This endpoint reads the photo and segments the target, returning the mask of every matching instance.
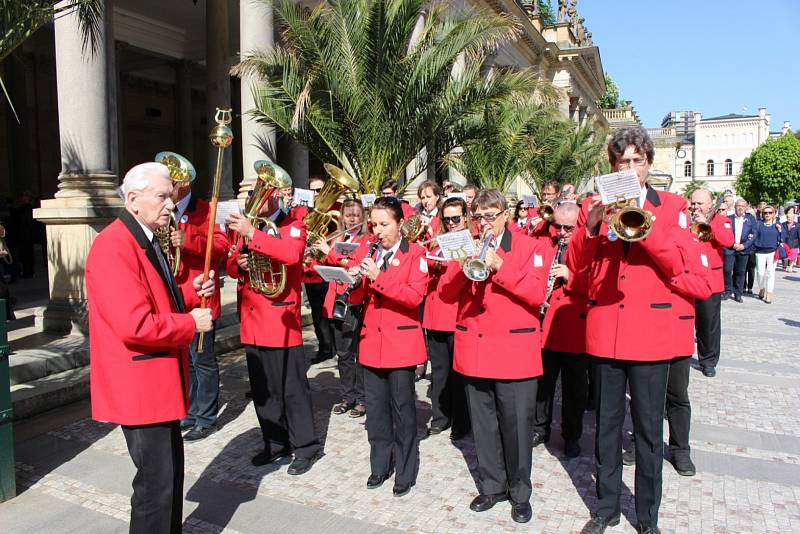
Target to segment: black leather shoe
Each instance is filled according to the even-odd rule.
[[[549,434],[542,433],[537,431],[535,431],[533,435],[532,442],[532,446],[535,447],[539,446],[539,445],[548,443],[550,437]]]
[[[526,523],[530,521],[532,516],[532,508],[529,502],[525,502],[517,503],[512,503],[511,516],[512,520],[518,523]]]
[[[440,426],[432,425],[428,430],[428,435],[437,435],[441,433],[446,430],[450,426]]]
[[[188,430],[195,426],[195,425],[194,421],[186,419],[180,421],[180,430],[183,431]]]
[[[728,300],[731,298],[731,294],[729,293],[723,293],[721,296],[721,300]]]
[[[643,524],[641,523],[637,525],[637,532],[640,534],[661,534],[660,529],[656,526]]]
[[[734,296],[734,300],[739,303],[741,303],[743,302],[743,298],[740,296]]]
[[[635,442],[631,442],[631,444],[627,450],[623,450],[622,457],[622,461],[623,465],[630,466],[635,464]]]
[[[716,371],[714,367],[704,367],[702,370],[703,375],[707,377],[711,378],[716,376]]]
[[[216,426],[212,426],[206,427],[198,425],[195,425],[190,431],[183,436],[183,440],[186,442],[190,442],[197,441],[204,439],[218,430]]]
[[[564,450],[565,456],[571,458],[575,458],[581,455],[581,448],[579,442],[576,440],[566,440],[565,443]]]
[[[368,477],[367,484],[367,489],[375,489],[381,486],[389,477],[391,473],[386,473],[388,474],[380,475],[372,474]]]
[[[344,401],[340,403],[335,405],[332,410],[332,413],[339,415],[346,413],[355,407],[355,403],[352,403]]]
[[[304,474],[309,471],[314,464],[320,457],[320,455],[315,455],[309,458],[295,458],[287,470],[287,474],[292,475],[300,475]]]
[[[617,526],[620,522],[619,516],[612,518],[605,518],[600,516],[596,516],[586,523],[581,531],[581,534],[601,534],[610,526]]]
[[[277,462],[279,460],[290,456],[291,452],[285,449],[274,453],[268,451],[264,451],[254,456],[251,460],[252,465],[257,466],[261,466]]]
[[[488,495],[480,494],[472,500],[469,506],[470,509],[475,512],[482,512],[490,509],[499,502],[506,501],[509,499],[507,492],[502,494],[498,494]]]
[[[409,493],[411,488],[415,484],[411,483],[401,484],[395,483],[392,490],[395,497],[400,497],[404,496]]]
[[[676,456],[674,455],[672,459],[672,463],[677,473],[682,476],[694,476],[696,473],[696,468],[688,454],[680,454]]]

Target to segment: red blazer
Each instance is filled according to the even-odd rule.
[[[403,219],[406,220],[417,212],[411,204],[404,200],[400,199],[401,208],[403,213]]]
[[[423,248],[402,238],[386,272],[381,272],[373,283],[364,277],[365,295],[365,306],[363,314],[363,324],[360,335],[359,363],[374,368],[399,368],[417,365],[426,361],[427,353],[419,315],[419,306],[422,302],[428,280],[428,269]],[[365,240],[354,254],[349,266],[357,265],[368,251],[369,242]]]
[[[250,284],[249,273],[238,269],[236,261],[240,251],[238,249],[227,261],[227,273],[238,278],[237,292],[240,321],[240,337],[242,344],[276,348],[302,346],[301,305],[301,291],[302,261],[306,240],[306,229],[302,222],[281,212],[276,222],[281,238],[269,236],[266,232],[257,230],[248,246],[251,251],[271,258],[286,266],[286,285],[284,291],[273,299],[253,290]]]
[[[326,318],[332,319],[333,306],[337,295],[342,295],[347,288],[347,285],[339,283],[333,283],[328,285],[328,290],[323,305],[323,313]],[[338,266],[343,267],[348,265],[352,255],[344,255],[336,253],[332,246],[330,251],[323,261],[323,265]],[[363,302],[364,294],[363,286],[360,286],[351,292],[349,301],[354,305],[358,305]],[[366,240],[370,242],[374,241],[374,235],[365,233],[354,237],[351,242],[360,244]],[[335,241],[339,242],[341,238]],[[359,250],[357,248],[354,254]]]
[[[465,276],[462,269],[448,269],[442,279],[441,299],[447,302],[458,302],[458,309],[454,345],[454,369],[466,376],[500,379],[522,379],[535,377],[542,374],[539,308],[545,297],[547,276],[549,267],[546,263],[547,251],[540,242],[520,234],[504,231],[497,253],[505,260],[502,267],[483,282],[473,282]]]
[[[567,255],[567,265],[571,271],[580,272],[587,268],[589,275],[589,305],[587,315],[586,349],[588,354],[600,357],[639,361],[658,361],[673,358],[675,342],[672,322],[674,297],[677,288],[675,277],[687,269],[683,255],[676,252],[673,240],[675,232],[688,233],[689,220],[684,211],[686,200],[677,195],[648,188],[644,208],[652,212],[655,217],[652,234],[644,240],[628,244],[619,239],[612,241],[608,239],[608,226],[601,222],[597,236],[590,238],[585,227],[589,202],[584,203]]]
[[[570,272],[568,280],[564,284],[563,280],[557,279],[549,301],[550,306],[546,310],[542,327],[542,342],[543,348],[553,351],[559,352],[581,354],[585,353],[585,339],[588,298],[588,271],[581,273]],[[549,268],[552,263],[557,247],[557,243],[553,243],[544,264]]]
[[[200,307],[200,299],[193,287],[193,280],[204,272],[204,267],[208,229],[209,203],[192,195],[182,219],[178,224],[180,229],[186,231],[186,238],[181,253],[181,265],[176,278],[180,288],[187,310],[195,309]],[[221,312],[220,297],[220,267],[228,252],[228,238],[219,225],[214,228],[211,267],[216,273],[215,285],[216,290],[213,296],[207,301],[214,319],[218,318]]]
[[[458,306],[456,301],[445,302],[442,298],[442,278],[449,270],[459,270],[463,267],[459,262],[453,261],[441,262],[433,260],[428,260],[430,276],[423,312],[423,320],[422,324],[424,329],[449,332],[453,332],[455,328]]]
[[[186,414],[188,394],[188,346],[195,334],[194,319],[184,311],[180,290],[173,296],[162,273],[156,254],[136,219],[126,210],[97,236],[87,257],[85,275],[88,299],[90,358],[90,387],[93,419],[127,425],[141,425],[182,419]]]
[[[734,233],[731,222],[729,217],[723,216],[714,216],[710,223],[713,233],[713,237],[711,241],[700,243],[701,251],[704,255],[705,261],[712,272],[712,289],[713,293],[718,293],[724,291],[724,277],[723,273],[724,255],[724,249],[732,247],[734,242]]]

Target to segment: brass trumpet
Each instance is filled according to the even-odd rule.
[[[712,240],[713,236],[713,231],[710,223],[697,221],[692,224],[691,229],[692,233],[696,234],[699,240],[703,242],[707,242]]]
[[[481,282],[487,280],[490,274],[490,270],[485,261],[487,251],[494,239],[493,231],[489,230],[484,238],[483,244],[480,251],[479,256],[466,260],[463,265],[462,269],[466,277],[472,281]]]
[[[653,213],[635,206],[636,199],[624,200],[626,199],[620,199],[608,208],[606,212],[608,219],[608,224],[618,237],[624,241],[631,242],[635,242],[647,237],[652,230],[653,220]]]
[[[547,223],[552,223],[554,220],[554,207],[549,203],[542,203],[539,208],[538,215]]]
[[[195,169],[189,160],[177,153],[168,151],[161,151],[155,157],[155,161],[164,165],[168,168],[170,176],[173,182],[177,184],[183,184],[191,182],[195,179],[196,173]],[[171,236],[173,231],[178,229],[179,222],[172,211],[168,225],[158,228],[154,233],[158,241],[164,255],[167,260],[173,275],[177,276],[180,269],[181,259],[181,247],[172,247],[171,240]]]
[[[314,243],[321,239],[325,239],[329,235],[331,222],[338,228],[342,227],[340,211],[330,209],[337,201],[340,196],[344,193],[357,191],[359,186],[357,180],[338,167],[327,163],[323,166],[332,179],[327,181],[314,200],[314,206],[303,219],[307,229],[306,250],[318,261],[322,261],[323,255],[319,250],[313,247]]]

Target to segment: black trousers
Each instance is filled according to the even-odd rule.
[[[721,327],[720,313],[721,309],[721,294],[717,293],[704,300],[697,300],[695,305],[696,311],[696,333],[698,358],[700,366],[714,368],[718,363],[720,355]]]
[[[304,286],[311,310],[314,329],[318,342],[318,351],[321,356],[329,357],[333,356],[336,352],[334,333],[332,321],[325,317],[323,311],[323,307],[328,288],[328,282],[323,282],[319,283],[305,283]]]
[[[343,402],[361,404],[365,404],[364,377],[363,369],[358,362],[359,338],[362,322],[361,318],[362,312],[360,306],[352,306],[349,311],[355,316],[352,321],[330,320],[333,327],[338,357],[338,366]]]
[[[292,448],[296,458],[310,458],[320,452],[321,446],[315,435],[313,421],[313,413],[310,389],[306,374],[308,366],[302,346],[283,348],[271,348],[246,345],[247,364],[254,406],[261,429],[266,451],[274,453]]]
[[[751,292],[754,285],[755,278],[756,258],[755,253],[752,253],[747,256],[748,260],[746,268],[746,285],[747,291]]]
[[[631,410],[636,445],[635,490],[635,504],[638,523],[657,525],[662,489],[663,439],[663,421],[667,383],[670,361],[642,362],[595,358],[594,363],[596,419],[596,434],[595,453],[597,473],[596,488],[598,500],[596,514],[608,518],[620,515],[620,494],[622,483],[622,435],[626,402],[626,386],[630,388]]]
[[[426,330],[428,356],[431,364],[431,391],[430,396],[432,412],[431,427],[445,428],[452,427],[453,434],[464,434],[468,432],[470,427],[463,377],[453,369],[453,354],[454,332],[431,330]]]
[[[416,411],[414,389],[414,367],[383,369],[364,366],[364,379],[367,415],[366,426],[370,448],[370,459],[371,473],[377,475],[388,474],[394,461],[396,484],[409,484],[414,482],[419,457],[416,434]]]
[[[189,347],[189,396],[190,404],[186,420],[195,424],[205,427],[213,426],[216,422],[218,411],[219,387],[219,366],[214,352],[215,328],[205,334],[202,353],[197,351],[198,335],[196,334]]]
[[[669,428],[669,446],[673,456],[682,454],[688,455],[690,451],[689,438],[691,415],[691,407],[688,390],[691,357],[682,357],[671,360],[669,367],[666,395],[666,412]]]
[[[532,492],[531,474],[532,464],[532,428],[538,383],[535,378],[519,380],[500,380],[470,377],[465,377],[468,402],[478,464],[479,490],[481,494],[498,494],[508,492],[511,500],[518,503],[529,502]]]
[[[135,534],[180,533],[182,524],[183,485],[184,469],[184,450],[178,420],[148,425],[134,426],[121,426],[129,453],[137,469],[132,486],[130,532]]]
[[[738,297],[743,294],[748,261],[751,256],[733,254],[724,256],[724,265],[725,289],[726,293],[732,293]]]
[[[533,430],[549,436],[551,430],[553,405],[556,383],[560,373],[562,390],[562,436],[565,441],[579,440],[582,434],[583,424],[583,417],[586,407],[589,387],[588,382],[588,360],[585,354],[565,353],[543,349],[542,354],[544,373],[538,380],[535,416]]]

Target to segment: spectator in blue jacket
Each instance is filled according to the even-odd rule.
[[[738,198],[734,204],[735,214],[729,216],[734,233],[734,246],[724,250],[724,263],[725,291],[724,298],[732,298],[741,304],[744,287],[747,264],[756,233],[756,218],[746,212],[748,204],[744,199]]]
[[[763,219],[757,223],[753,245],[756,256],[756,280],[760,289],[759,296],[765,303],[771,303],[774,289],[776,261],[775,260],[776,250],[784,241],[784,230],[781,224],[776,222],[776,210],[773,206],[767,205],[760,211]]]

